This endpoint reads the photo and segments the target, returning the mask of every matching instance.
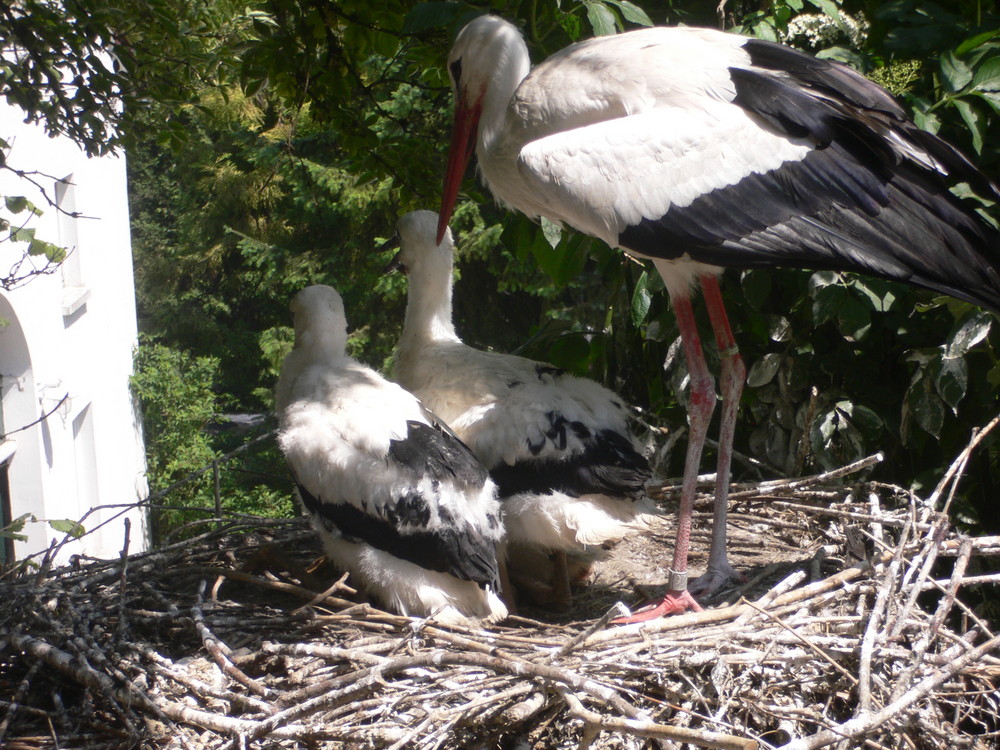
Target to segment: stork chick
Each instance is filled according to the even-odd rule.
[[[476,349],[461,342],[452,320],[453,241],[449,229],[440,245],[436,240],[437,213],[417,210],[402,217],[397,225],[401,248],[397,258],[408,275],[408,298],[405,323],[395,357],[394,377],[448,423],[489,470],[500,491],[512,565],[510,571],[522,588],[532,585],[533,570],[519,576],[516,560],[520,545],[553,552],[555,568],[548,604],[557,609],[569,607],[570,595],[565,552],[573,552],[576,559],[598,554],[602,548],[647,525],[656,509],[643,492],[650,475],[649,463],[637,450],[627,425],[627,413],[619,396],[593,381],[571,375],[550,365],[515,356]]]
[[[412,395],[346,355],[346,320],[341,296],[330,286],[315,285],[298,292],[290,304],[294,318],[295,346],[283,364],[275,396],[279,425],[278,442],[296,482],[299,499],[334,564],[350,572],[356,583],[398,614],[433,618],[443,623],[458,623],[469,617],[499,620],[508,614],[499,597],[497,546],[504,535],[495,485],[475,456]]]

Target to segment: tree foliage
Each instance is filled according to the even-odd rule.
[[[291,294],[308,283],[330,283],[344,293],[354,354],[384,370],[402,322],[405,281],[380,273],[392,251],[378,249],[402,212],[437,206],[451,102],[444,62],[453,36],[470,17],[493,10],[521,24],[536,62],[575,40],[651,22],[710,25],[779,40],[852,65],[894,92],[921,125],[958,145],[994,176],[1000,159],[1000,16],[993,1],[953,0],[948,4],[909,0],[733,0],[721,5],[690,0],[544,2],[304,2],[293,0],[153,2],[151,12],[119,18],[105,0],[78,0],[65,6],[80,28],[57,41],[51,3],[35,0],[11,13],[39,13],[40,23],[16,26],[21,45],[50,50],[49,65],[62,57],[106,80],[92,89],[100,123],[79,109],[59,109],[58,89],[36,61],[3,76],[0,90],[58,131],[73,134],[95,152],[128,142],[141,327],[172,348],[219,359],[217,387],[232,409],[267,410],[278,366],[291,341],[286,305]],[[739,450],[764,462],[768,472],[794,473],[838,464],[879,449],[887,453],[881,476],[901,483],[933,481],[979,425],[996,412],[998,326],[995,315],[910,287],[847,274],[777,270],[727,271],[724,289],[750,376],[738,427]],[[524,353],[606,381],[661,424],[683,426],[686,370],[677,342],[678,333],[656,272],[576,233],[499,210],[479,183],[469,179],[452,224],[458,241],[456,320],[469,343]],[[993,440],[972,465],[960,514],[971,523],[984,523],[1000,478],[1000,449]],[[110,39],[123,51],[108,68],[94,64],[92,51]]]

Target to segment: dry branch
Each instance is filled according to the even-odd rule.
[[[840,471],[746,488],[741,504],[754,497],[753,512],[733,514],[733,523],[749,525],[755,538],[784,535],[764,552],[786,554],[757,563],[749,584],[713,608],[649,623],[611,628],[616,599],[631,597],[625,584],[591,584],[567,619],[533,611],[494,627],[447,627],[382,611],[364,600],[335,572],[316,592],[287,569],[250,572],[241,568],[267,546],[310,560],[319,546],[303,522],[241,521],[150,553],[127,555],[127,536],[121,559],[8,573],[0,581],[0,741],[11,747],[166,748],[456,748],[521,743],[540,748],[640,748],[662,740],[665,746],[807,750],[826,746],[930,748],[943,742],[957,749],[995,740],[1000,724],[1000,640],[969,597],[970,586],[996,584],[1000,576],[972,566],[974,558],[1000,554],[1000,537],[960,537],[943,515],[902,489],[875,483],[846,488],[830,483],[868,467],[875,457]],[[962,460],[935,494],[951,495]],[[757,506],[756,498],[783,498]],[[659,556],[658,540],[645,540]]]

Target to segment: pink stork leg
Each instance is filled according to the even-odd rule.
[[[689,435],[683,480],[674,555],[667,593],[659,604],[639,610],[631,616],[613,621],[617,624],[645,621],[691,609],[701,609],[687,588],[687,563],[693,509],[698,471],[709,424],[714,409],[715,397],[714,383],[706,365],[690,299],[686,295],[672,294],[671,299],[681,336],[690,378],[689,419]],[[717,278],[713,275],[703,275],[700,280],[721,361],[722,406],[712,538],[707,572],[691,582],[695,593],[710,593],[729,580],[746,580],[728,564],[726,549],[726,521],[732,450],[737,412],[746,374],[745,367],[736,345],[724,306]]]
[[[695,595],[710,594],[729,581],[734,580],[743,582],[747,579],[729,564],[727,556],[727,509],[733,444],[738,407],[746,376],[746,369],[735,342],[723,302],[717,277],[709,275],[701,276],[702,290],[720,356],[720,386],[722,401],[713,525],[707,572],[693,580],[690,587]]]
[[[613,620],[614,624],[621,624],[646,621],[691,609],[702,610],[687,589],[687,561],[689,549],[692,517],[698,473],[703,448],[716,399],[714,383],[705,361],[690,298],[686,295],[671,293],[671,301],[680,332],[690,379],[688,412],[689,432],[673,561],[668,582],[668,590],[659,604],[641,609],[629,617]]]

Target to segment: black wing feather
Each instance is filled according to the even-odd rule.
[[[579,422],[572,422],[555,413],[548,413],[550,427],[546,432],[546,438],[556,446],[565,448],[570,430],[584,443],[584,450],[573,455],[541,459],[535,458],[519,461],[514,464],[501,463],[491,469],[490,474],[497,486],[501,498],[529,492],[541,494],[557,491],[573,497],[589,494],[601,494],[636,499],[641,496],[651,475],[648,461],[636,451],[626,437],[612,430],[592,431]],[[541,453],[540,448],[532,453]]]
[[[697,261],[731,267],[778,265],[808,269],[858,271],[927,288],[1000,311],[1000,235],[949,190],[949,184],[964,179],[985,195],[999,195],[995,186],[951,145],[917,128],[883,90],[846,67],[773,44],[751,40],[744,46],[755,65],[787,74],[783,76],[757,70],[730,69],[737,93],[734,103],[760,118],[768,126],[790,137],[810,139],[816,147],[799,162],[788,162],[766,174],[750,174],[738,183],[703,194],[687,206],[671,208],[663,217],[644,220],[621,233],[620,245],[652,257],[676,258],[686,253]],[[946,175],[899,156],[886,139],[891,130],[928,152],[951,173]]]
[[[424,478],[430,477],[432,490],[436,492],[442,482],[456,483],[477,492],[488,479],[488,473],[462,442],[439,427],[408,420],[408,433],[405,439],[391,441],[386,459],[404,475],[403,488],[393,502],[386,503],[381,514],[364,511],[347,502],[330,502],[314,495],[299,483],[298,488],[304,506],[323,523],[334,527],[349,540],[360,541],[429,570],[445,573],[499,590],[499,575],[495,542],[479,534],[461,518],[455,518],[445,508],[437,507],[438,526],[427,529],[431,516],[431,499],[424,496],[418,484]],[[493,530],[499,529],[500,519],[491,515],[488,520]]]

